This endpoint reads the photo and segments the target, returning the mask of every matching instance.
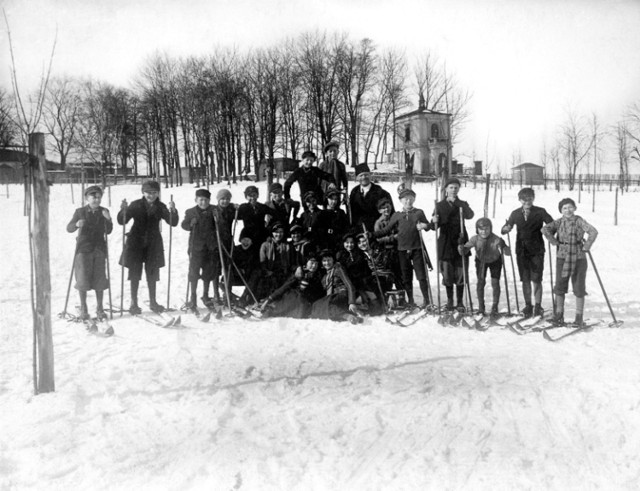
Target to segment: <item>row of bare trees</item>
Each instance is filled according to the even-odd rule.
[[[620,121],[611,128],[603,127],[595,114],[588,115],[582,114],[572,108],[566,109],[564,120],[558,129],[558,135],[553,145],[544,144],[540,154],[540,162],[548,176],[565,176],[571,191],[576,186],[580,175],[584,174],[593,179],[599,174],[602,162],[607,148],[616,148],[618,164],[619,186],[627,190],[631,181],[630,162],[640,163],[640,102],[628,106]],[[514,156],[513,163],[521,163]]]
[[[50,146],[64,168],[69,161],[94,163],[101,167],[104,175],[110,172],[125,176],[129,173],[166,177],[168,183],[181,184],[182,174],[178,169],[189,168],[196,180],[235,180],[238,175],[254,172],[258,175],[262,162],[270,172],[276,156],[296,158],[307,148],[319,153],[327,142],[337,138],[343,145],[346,164],[368,163],[376,167],[394,144],[393,118],[408,107],[412,98],[424,100],[426,109],[452,113],[452,137],[458,137],[468,116],[470,95],[447,70],[446,65],[427,52],[413,64],[414,79],[408,76],[410,68],[404,53],[398,50],[379,50],[371,39],[352,40],[346,34],[304,33],[277,45],[242,54],[233,49],[218,49],[209,56],[180,58],[157,54],[147,60],[127,90],[99,81],[60,77],[49,79],[42,101],[42,123],[50,135]],[[0,91],[0,143],[7,144],[25,135],[7,92]]]

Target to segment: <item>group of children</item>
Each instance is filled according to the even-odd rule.
[[[224,284],[225,300],[244,306],[257,303],[266,315],[358,321],[363,310],[373,315],[383,312],[389,292],[404,292],[408,306],[416,306],[412,287],[415,273],[422,297],[422,309],[434,304],[427,270],[433,268],[421,234],[432,229],[437,233],[437,259],[447,297],[445,309],[464,311],[471,249],[475,249],[476,291],[478,312],[485,313],[485,285],[488,271],[492,288],[491,315],[498,315],[504,256],[512,254],[504,240],[493,232],[491,220],[481,217],[476,223],[476,234],[470,239],[464,223],[475,216],[468,203],[459,199],[460,180],[453,178],[444,183],[444,199],[437,202],[430,221],[414,204],[417,195],[411,189],[401,189],[398,198],[402,208],[395,212],[392,197],[372,180],[367,165],[356,166],[357,185],[347,197],[346,183],[335,170],[342,168],[333,161],[332,174],[312,166],[316,156],[307,152],[302,166],[282,185],[276,182],[269,187],[269,201],[260,204],[258,188],[250,184],[244,191],[246,203],[233,205],[229,189],[219,190],[214,206],[207,188],[195,191],[195,206],[186,210],[180,227],[189,233],[189,292],[185,308],[198,313],[198,280],[202,280],[202,303],[211,309],[221,302],[221,280]],[[528,317],[542,315],[542,285],[545,249],[543,236],[557,248],[554,321],[564,323],[564,298],[571,278],[576,298],[576,323],[583,323],[586,266],[586,255],[598,232],[575,212],[575,202],[567,197],[559,203],[560,219],[554,220],[544,209],[533,205],[535,194],[529,187],[517,193],[521,206],[512,212],[500,232],[504,235],[516,227],[516,257],[525,303],[523,314]],[[128,204],[124,199],[116,219],[121,226],[133,220],[119,263],[128,269],[131,292],[130,314],[139,315],[138,288],[144,265],[151,311],[160,312],[165,308],[156,301],[156,285],[164,260],[164,247],[159,225],[162,219],[172,228],[179,224],[178,212],[173,202],[163,203],[159,198],[160,184],[149,180],[142,185],[142,197]],[[74,265],[81,304],[81,318],[88,319],[87,290],[96,290],[97,317],[104,317],[103,292],[109,286],[105,271],[106,237],[114,228],[109,211],[100,206],[102,191],[97,185],[85,190],[86,206],[77,209],[66,230],[78,233]],[[303,208],[288,195],[292,184],[298,181]],[[238,298],[231,293],[231,286],[244,286],[244,293]],[[238,245],[234,243],[236,224],[242,222]],[[339,207],[345,204],[349,214]]]

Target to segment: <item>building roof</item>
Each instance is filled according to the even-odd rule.
[[[545,167],[536,164],[530,163],[522,163],[522,164],[512,167],[512,170],[516,170],[532,168],[539,168],[543,169]]]
[[[400,115],[395,118],[396,121],[402,119],[412,116],[420,114],[432,114],[450,116],[452,115],[449,113],[440,112],[422,108],[418,108],[418,109],[411,111],[411,112]]]

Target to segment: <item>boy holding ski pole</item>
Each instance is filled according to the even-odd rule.
[[[113,223],[108,209],[101,207],[102,189],[97,186],[90,186],[85,191],[86,206],[76,209],[72,218],[67,227],[67,231],[71,233],[79,230],[77,238],[74,265],[76,280],[75,288],[78,290],[81,304],[80,320],[85,321],[90,319],[87,303],[87,292],[95,289],[97,306],[96,313],[99,320],[106,319],[103,304],[104,290],[110,287],[106,274],[106,268],[107,248],[106,235],[112,233]]]
[[[542,232],[552,245],[557,246],[556,265],[556,281],[555,285],[556,301],[556,310],[554,314],[554,323],[558,325],[564,325],[564,310],[565,296],[568,290],[568,285],[570,278],[576,298],[576,314],[574,324],[581,326],[584,321],[583,316],[586,291],[586,274],[588,264],[586,254],[590,249],[599,232],[581,217],[575,214],[576,208],[575,202],[569,198],[564,198],[559,203],[558,207],[562,217],[553,221],[542,228]],[[583,239],[586,233],[587,239]]]
[[[189,270],[188,279],[190,286],[190,299],[187,305],[187,309],[197,314],[197,287],[198,279],[202,277],[203,289],[202,299],[205,306],[210,307],[209,288],[214,272],[214,254],[217,248],[213,216],[214,208],[210,203],[211,193],[205,189],[198,189],[195,194],[195,206],[186,210],[184,219],[181,224],[182,229],[190,232],[188,253],[189,257]]]
[[[463,255],[469,252],[471,248],[476,248],[475,262],[477,278],[477,287],[478,309],[479,313],[485,314],[485,294],[486,275],[488,269],[490,272],[492,291],[492,305],[490,314],[493,318],[498,315],[498,308],[501,290],[500,289],[500,280],[503,263],[502,254],[510,255],[511,253],[504,240],[493,233],[491,220],[487,218],[480,218],[476,223],[476,229],[477,235],[471,237],[467,243],[459,246],[459,254]]]
[[[164,220],[171,226],[176,227],[180,218],[173,202],[169,201],[168,206],[159,199],[160,186],[158,182],[149,180],[143,183],[142,188],[143,198],[132,201],[130,205],[124,199],[121,205],[121,209],[117,217],[118,222],[121,226],[133,218],[133,224],[129,232],[121,258],[120,263],[129,270],[129,279],[131,283],[131,303],[129,311],[132,315],[138,315],[142,312],[138,304],[138,290],[144,264],[149,294],[150,309],[155,312],[161,312],[166,309],[157,303],[156,296],[156,284],[159,279],[159,269],[165,266],[163,241],[160,231],[160,220]]]
[[[458,195],[461,183],[457,178],[450,178],[445,184],[444,190],[446,197],[440,201],[436,205],[432,222],[439,230],[438,242],[437,246],[438,250],[439,268],[442,274],[442,281],[447,293],[447,310],[453,310],[453,286],[456,285],[457,311],[465,312],[464,301],[465,277],[467,276],[468,264],[458,252],[458,245],[465,245],[468,240],[468,235],[464,224],[464,220],[473,218],[474,213],[467,202],[459,199]],[[460,208],[462,212],[462,222],[460,216]],[[471,255],[468,251],[465,255]]]
[[[541,230],[544,224],[552,222],[552,218],[544,208],[534,206],[535,194],[533,188],[523,188],[518,193],[518,198],[522,206],[512,212],[501,230],[502,235],[509,234],[513,227],[517,226],[516,243],[516,254],[518,270],[522,284],[522,288],[525,306],[522,312],[525,317],[542,316],[544,312],[541,306],[545,248]],[[532,291],[534,300],[536,306],[532,306]]]
[[[429,290],[426,269],[427,265],[423,256],[420,233],[423,229],[428,231],[431,227],[423,211],[413,206],[417,194],[412,189],[405,189],[400,192],[399,197],[403,207],[402,211],[395,212],[391,217],[386,227],[374,232],[373,237],[379,238],[396,232],[398,256],[403,283],[409,306],[415,306],[413,294],[413,272],[415,271],[423,298],[422,308],[426,308],[430,303]]]

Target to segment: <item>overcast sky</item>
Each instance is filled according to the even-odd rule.
[[[34,87],[48,59],[57,28],[57,45],[52,74],[58,75],[88,76],[127,87],[146,57],[158,50],[175,56],[208,54],[214,46],[235,46],[243,50],[277,43],[287,37],[315,29],[346,32],[354,39],[369,37],[380,47],[405,47],[410,61],[428,48],[446,62],[448,67],[473,94],[470,123],[453,153],[468,162],[474,151],[477,159],[484,159],[489,148],[489,159],[507,163],[518,149],[524,161],[538,162],[542,140],[551,140],[568,106],[588,115],[595,113],[603,125],[616,123],[628,104],[640,99],[640,0],[576,1],[554,0],[390,0],[292,0],[200,0],[180,1],[158,0],[1,0],[11,29],[20,87]],[[7,30],[3,20],[0,41],[0,85],[10,88]]]

